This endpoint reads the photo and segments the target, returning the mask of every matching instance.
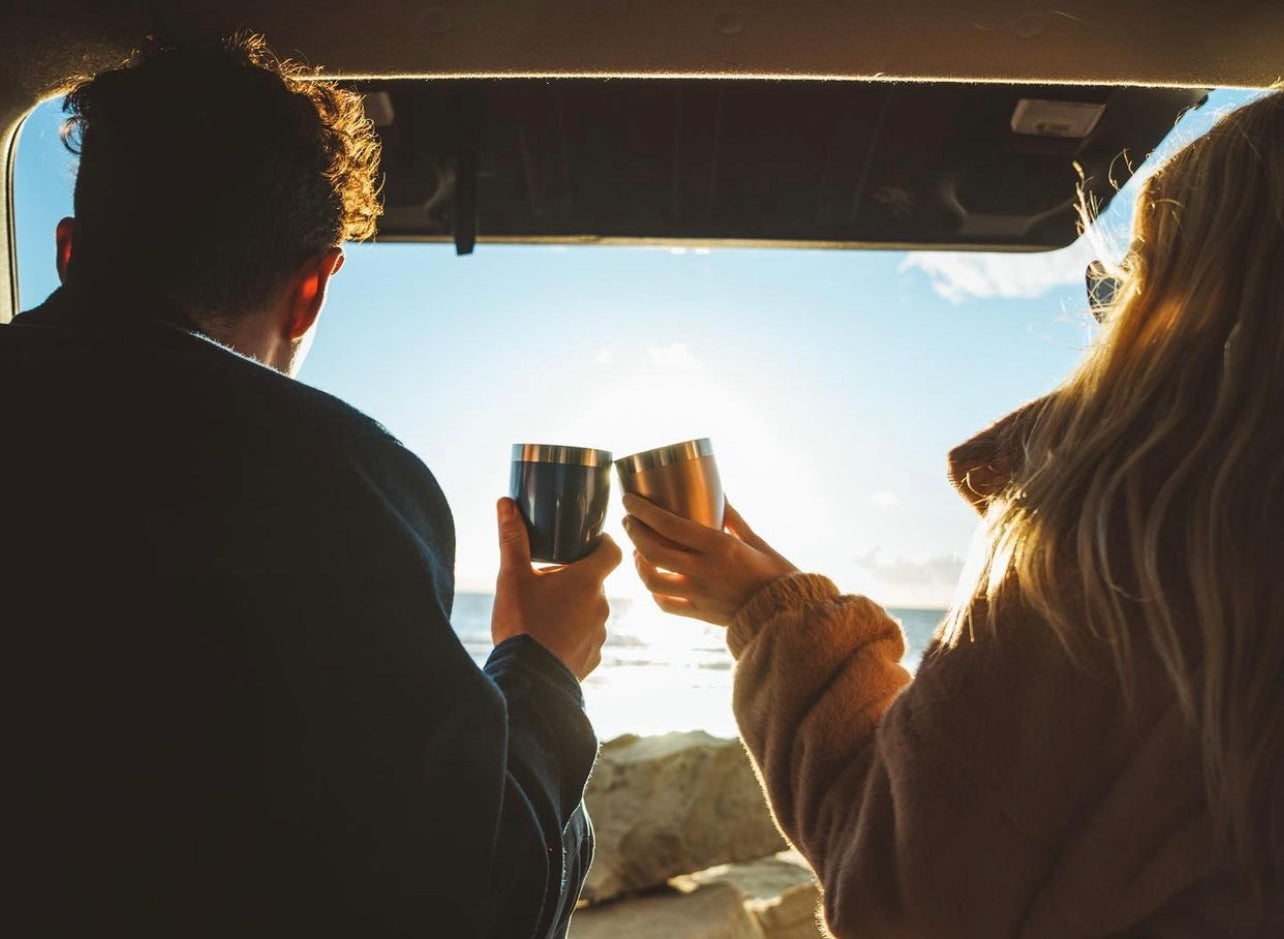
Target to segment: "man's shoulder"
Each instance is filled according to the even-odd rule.
[[[178,477],[215,495],[296,500],[308,494],[325,502],[362,489],[377,489],[390,506],[442,532],[451,529],[449,508],[433,474],[380,423],[335,396],[285,376],[198,333],[162,322],[136,323],[116,329],[89,329],[26,313],[10,326],[0,326],[0,395],[24,405],[0,420],[3,429],[49,460],[72,459],[85,464],[84,452],[109,455],[117,469],[129,468],[134,479],[154,485]]]
[[[199,435],[207,440],[231,434],[245,447],[317,457],[329,452],[395,449],[400,445],[382,424],[337,397],[286,376],[191,329],[160,322],[133,322],[112,330],[79,328],[39,307],[18,317],[13,328],[0,329],[0,346],[12,379],[47,393],[23,396],[34,404],[66,395],[91,395],[128,402],[132,407],[120,411],[121,420],[154,421],[168,419],[168,436]]]
[[[259,457],[264,466],[275,466],[282,475],[310,474],[318,483],[336,472],[345,477],[358,475],[382,489],[415,494],[415,500],[444,504],[434,477],[425,465],[380,422],[335,395],[286,376],[198,334],[184,332],[175,340],[182,348],[156,367],[167,372],[161,379],[162,385],[181,388],[186,400],[179,403],[202,417],[193,432],[210,434]]]
[[[27,456],[5,481],[30,496],[32,528],[47,524],[51,513],[89,513],[119,527],[126,512],[142,538],[150,531],[165,530],[194,557],[241,544],[249,532],[279,531],[333,546],[333,538],[400,540],[428,562],[441,597],[449,598],[454,546],[453,520],[445,496],[430,469],[375,420],[331,394],[293,380],[190,329],[155,321],[89,326],[24,315],[12,325],[0,326],[0,397],[18,404],[0,412],[0,434]]]
[[[187,333],[183,338],[205,347],[196,355],[210,379],[209,390],[251,409],[255,420],[266,423],[266,429],[282,440],[304,448],[307,452],[351,450],[355,451],[400,449],[400,443],[383,424],[335,395],[280,373],[252,359],[247,358],[203,335]]]

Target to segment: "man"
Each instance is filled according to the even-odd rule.
[[[0,329],[4,501],[0,521],[0,616],[4,624],[8,865],[5,932],[15,936],[563,936],[591,855],[591,834],[580,800],[597,748],[577,684],[598,663],[608,609],[601,584],[621,555],[609,538],[589,559],[550,573],[532,569],[524,526],[511,500],[500,501],[501,563],[493,625],[496,647],[483,672],[474,666],[450,628],[454,536],[449,508],[431,473],[380,426],[333,398],[289,380],[303,361],[345,240],[371,235],[377,213],[377,141],[356,96],[274,61],[260,38],[177,51],[161,49],[78,87],[68,98],[70,145],[80,150],[74,216],[57,227],[57,263],[63,286],[43,305]]]

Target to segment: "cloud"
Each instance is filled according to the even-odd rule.
[[[938,555],[915,559],[888,557],[876,550],[856,559],[855,564],[860,570],[881,583],[895,588],[936,589],[947,588],[951,592],[958,582],[964,565],[963,559],[953,555]]]
[[[910,252],[900,264],[898,273],[919,270],[926,274],[934,291],[949,302],[958,303],[970,298],[1037,299],[1058,288],[1083,284],[1086,266],[1097,255],[1089,239],[1081,238],[1069,247],[1053,251],[1033,253]]]
[[[602,348],[595,355],[594,360],[596,364],[605,366],[611,364],[614,360],[614,354],[612,349],[608,348]]]
[[[696,371],[703,368],[703,362],[692,353],[685,343],[677,342],[663,347],[652,347],[647,350],[647,358],[652,365],[662,368],[678,371]]]
[[[870,505],[876,508],[885,509],[895,508],[901,505],[901,501],[895,493],[887,490],[878,490],[871,494],[868,500]]]

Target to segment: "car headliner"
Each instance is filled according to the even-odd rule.
[[[8,287],[0,290],[0,323],[12,316],[15,300],[12,201],[12,152],[20,120],[37,102],[58,92],[71,79],[114,64],[150,36],[221,35],[245,27],[265,32],[280,53],[326,66],[326,74],[338,77],[510,77],[575,76],[812,78],[1265,87],[1280,79],[1284,55],[1284,5],[1245,0],[1212,3],[1189,0],[1063,0],[1054,6],[999,0],[930,0],[878,4],[836,0],[506,0],[367,0],[360,4],[318,0],[267,3],[248,0],[153,2],[134,0],[75,1],[0,12],[0,148],[7,183],[0,191],[0,268]]]

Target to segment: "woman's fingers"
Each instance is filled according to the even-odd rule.
[[[640,519],[653,531],[679,545],[695,551],[705,551],[715,544],[721,533],[670,512],[639,496],[629,494],[624,497],[624,505],[629,514]]]
[[[725,503],[724,522],[725,527],[737,538],[742,542],[762,553],[778,559],[784,560],[774,549],[752,530],[739,513],[728,502]]]
[[[647,560],[639,551],[634,551],[635,566],[640,579],[646,588],[654,594],[661,594],[673,597],[689,598],[690,583],[688,578],[683,575],[661,570]]]
[[[674,547],[673,543],[659,536],[647,524],[635,517],[625,518],[626,531],[641,555],[653,565],[681,574],[690,573],[693,565],[697,559],[697,555],[680,547]]]
[[[699,614],[691,600],[682,598],[658,594],[653,594],[653,599],[657,605],[663,612],[693,618],[700,618]]]
[[[743,518],[729,502],[724,502],[724,526],[727,530],[741,541],[761,549],[762,543]]]

